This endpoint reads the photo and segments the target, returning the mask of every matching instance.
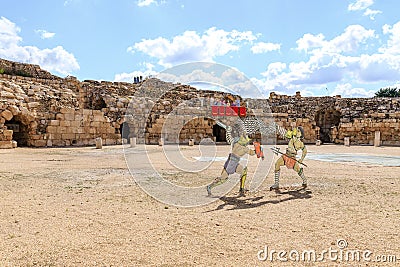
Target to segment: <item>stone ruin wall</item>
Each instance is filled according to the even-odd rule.
[[[19,76],[24,77],[37,78],[53,80],[63,80],[60,77],[53,75],[49,72],[42,69],[41,69],[39,65],[22,63],[10,61],[2,59],[0,59],[0,68],[1,72],[0,74],[7,74],[13,76]]]
[[[101,137],[106,145],[121,144],[122,124],[126,123],[131,130],[130,136],[137,137],[139,142],[151,144],[157,144],[161,136],[172,143],[178,141],[161,132],[162,125],[169,112],[186,100],[197,99],[199,93],[195,88],[185,85],[165,83],[155,79],[147,79],[145,90],[140,90],[144,82],[135,84],[122,82],[111,82],[86,80],[82,82],[73,77],[61,78],[54,76],[49,76],[47,72],[38,70],[36,65],[14,64],[23,69],[23,73],[41,73],[45,76],[26,77],[17,75],[0,74],[0,148],[11,148],[13,144],[12,140],[17,139],[20,146],[51,147],[94,145],[96,137]],[[181,134],[178,138],[180,142],[211,135],[210,129],[201,128],[197,123],[195,131],[183,129]],[[179,121],[181,127],[192,128],[189,123],[194,123],[192,115],[179,114],[183,119]],[[201,92],[202,97],[218,96],[222,98],[227,94],[217,92]],[[140,110],[135,119],[128,115],[129,102],[134,110]],[[193,107],[189,114],[197,114],[203,117],[207,112],[197,112],[198,107]],[[175,120],[169,132],[175,132]],[[136,101],[132,101],[132,95],[136,94]],[[160,93],[165,94],[159,101]],[[144,92],[144,97],[136,93]],[[17,124],[20,129],[12,129]],[[19,132],[23,132],[23,136],[19,136]],[[213,120],[211,127],[215,124]]]
[[[14,63],[0,59],[0,68],[7,69],[7,74],[0,74],[0,148],[9,148],[13,146],[12,140],[17,137],[21,145],[38,147],[94,145],[96,137],[101,137],[105,144],[122,144],[121,134],[123,125],[129,126],[129,137],[136,137],[139,143],[158,144],[161,137],[166,142],[186,142],[190,139],[200,142],[201,138],[215,138],[214,128],[217,119],[226,124],[232,124],[238,117],[213,117],[209,107],[213,99],[222,99],[230,95],[222,92],[200,91],[186,85],[166,83],[155,79],[148,79],[139,83],[86,81],[80,82],[75,77],[60,78],[40,69],[37,65]],[[269,99],[245,99],[251,109],[248,113],[255,115],[266,122],[271,121],[271,115],[278,124],[284,127],[303,126],[307,143],[314,143],[318,139],[324,139],[324,142],[343,143],[345,137],[350,137],[351,144],[373,144],[374,132],[381,131],[382,145],[400,145],[400,107],[398,98],[381,98],[355,99],[335,97],[309,97],[277,95],[272,93]],[[168,114],[175,110],[175,120],[168,124],[168,128],[163,129],[164,122],[169,119]],[[14,132],[9,122],[19,124],[20,133]],[[27,77],[15,74],[25,73]],[[133,95],[137,96],[132,100]]]
[[[80,108],[79,97],[79,88],[80,84],[76,79],[70,78],[62,80],[52,80],[48,79],[13,76],[2,74],[0,78],[0,148],[8,148],[12,147],[13,134],[17,136],[21,146],[27,146],[42,147],[80,145],[94,145],[96,137],[101,137],[105,140],[106,144],[117,144],[120,138],[120,134],[115,134],[115,129],[112,125],[110,119],[105,116],[101,110],[96,110]],[[19,129],[10,130],[14,125],[18,125]],[[18,130],[25,136],[18,136]]]

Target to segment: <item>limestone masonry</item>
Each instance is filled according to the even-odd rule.
[[[400,98],[359,98],[323,97],[303,97],[298,93],[294,96],[278,95],[271,93],[269,99],[244,99],[227,93],[211,91],[201,91],[187,85],[167,83],[154,78],[136,79],[136,83],[95,81],[90,80],[80,81],[73,77],[62,78],[55,76],[36,65],[18,63],[0,59],[0,148],[11,148],[16,146],[51,147],[95,145],[96,138],[101,137],[105,145],[120,144],[125,140],[129,141],[131,137],[135,137],[138,143],[157,144],[161,141],[186,143],[191,139],[197,143],[206,137],[218,142],[225,142],[225,130],[216,124],[216,119],[228,125],[237,120],[241,112],[238,107],[213,107],[217,101],[234,101],[239,99],[246,116],[256,116],[267,123],[272,120],[284,127],[303,126],[305,130],[305,142],[314,144],[318,139],[325,143],[344,143],[345,137],[349,138],[351,144],[374,144],[375,132],[379,130],[382,145],[400,145]],[[232,111],[239,113],[231,115]]]

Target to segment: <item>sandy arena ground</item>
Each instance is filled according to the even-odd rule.
[[[161,203],[144,193],[135,183],[129,173],[121,146],[109,146],[97,151],[94,147],[78,148],[57,148],[41,149],[21,148],[0,151],[0,266],[399,266],[400,259],[400,167],[386,167],[355,163],[330,163],[306,159],[305,173],[309,181],[309,188],[305,190],[284,190],[280,193],[268,191],[273,179],[272,170],[258,191],[249,193],[244,197],[237,197],[237,186],[227,195],[208,205],[192,208],[181,208]],[[271,250],[297,251],[314,250],[318,253],[330,249],[338,249],[337,239],[343,239],[341,245],[346,241],[348,246],[341,250],[371,251],[370,261],[352,261],[329,259],[326,253],[324,262],[317,263],[305,260],[283,262],[273,255],[273,260],[259,261],[257,253],[266,246]],[[159,168],[175,182],[187,184],[206,184],[219,174],[223,165],[222,161],[213,163],[211,167],[197,176],[173,170],[162,158],[162,149],[157,146],[148,147],[153,159],[159,163]],[[400,155],[400,147],[350,147],[328,145],[324,146],[308,146],[310,153],[362,153],[374,155]],[[299,184],[301,180],[293,171],[283,168],[281,176],[282,185]],[[397,255],[397,263],[382,263],[372,262],[380,259],[391,260],[391,255]],[[218,146],[218,156],[227,156],[229,146]],[[196,154],[196,147],[185,146],[185,153]]]

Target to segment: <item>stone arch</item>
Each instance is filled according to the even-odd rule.
[[[341,115],[340,111],[337,110],[331,107],[326,109],[321,109],[317,111],[315,117],[316,125],[320,128],[319,133],[319,138],[322,142],[327,143],[333,142],[334,137],[332,133],[334,129],[334,128],[338,126],[340,122]]]
[[[213,126],[213,135],[215,142],[226,142],[226,130],[222,127],[215,123]]]
[[[99,96],[97,96],[93,98],[92,105],[92,109],[97,110],[102,110],[102,109],[107,107],[107,106],[103,98]]]
[[[20,146],[29,146],[30,137],[29,133],[30,131],[30,127],[28,122],[21,117],[21,115],[15,115],[17,116],[13,116],[10,120],[7,120],[4,124],[7,128],[8,130],[12,130],[13,132],[12,136],[12,140],[16,141],[19,147]]]
[[[184,143],[188,142],[189,139],[194,139],[196,143],[200,142],[203,138],[213,138],[213,129],[215,122],[213,119],[204,117],[195,117],[184,124],[179,133],[179,142],[184,142]]]
[[[5,126],[6,129],[12,131],[11,140],[17,141],[17,146],[32,146],[32,135],[34,135],[38,129],[38,125],[33,114],[27,109],[23,107],[13,106],[15,105],[10,105],[0,113],[0,126]]]

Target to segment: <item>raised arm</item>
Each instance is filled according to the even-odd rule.
[[[226,130],[226,140],[228,144],[233,144],[234,140],[234,138],[236,137],[232,136],[233,128],[234,126],[237,132],[238,131],[239,133],[244,132],[246,132],[246,130],[242,120],[238,119],[233,126],[233,127],[229,126],[227,126],[224,124],[218,121],[216,122],[218,125]]]

